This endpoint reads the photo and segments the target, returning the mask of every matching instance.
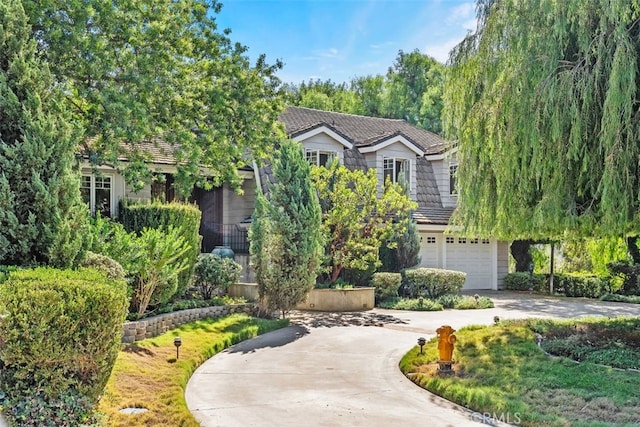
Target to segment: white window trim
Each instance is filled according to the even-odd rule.
[[[455,188],[451,188],[451,181],[452,183],[451,174],[451,169],[453,168],[457,169],[455,173],[457,174],[457,170],[459,165],[458,162],[449,162],[449,165],[447,169],[448,176],[449,190],[449,197],[453,198],[457,198],[458,196],[457,190]],[[455,180],[456,184],[458,182],[458,178],[456,175]]]
[[[410,189],[413,188],[411,176],[412,171],[414,167],[412,159],[395,157],[388,157],[384,156],[382,163],[382,172],[383,180],[386,181],[385,173],[387,169],[385,164],[389,161],[391,161],[393,166],[392,171],[391,178],[392,176],[392,182],[396,183],[397,181],[396,175],[397,175],[399,171],[396,171],[396,166],[398,162],[408,164],[408,176],[406,176],[406,180],[408,185]]]
[[[83,173],[82,177],[90,177],[90,193],[90,201],[89,206],[91,215],[95,215],[96,211],[96,175],[94,174]],[[115,216],[115,175],[111,173],[101,173],[100,176],[105,177],[110,179],[111,186],[110,189],[110,201],[109,199],[111,216]]]
[[[339,153],[334,150],[326,150],[315,148],[305,148],[304,151],[305,158],[310,164],[314,165],[310,160],[310,154],[315,154],[315,160],[315,166],[326,166],[324,165],[320,165],[320,158],[321,154],[327,154],[330,158],[339,160]]]

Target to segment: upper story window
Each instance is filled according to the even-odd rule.
[[[320,166],[327,166],[333,159],[337,158],[337,152],[333,151],[327,151],[316,149],[305,149],[305,155],[307,160],[311,165]]]
[[[454,196],[458,194],[457,189],[457,172],[458,164],[450,164],[449,169],[449,184],[450,188],[449,189],[449,194]]]
[[[403,180],[408,183],[410,182],[410,159],[389,158],[385,157],[383,160],[383,174],[385,183],[389,179],[395,183],[399,182]]]
[[[82,198],[89,208],[92,215],[99,211],[103,217],[111,217],[113,210],[113,180],[112,176],[106,175],[94,176],[96,175],[82,175],[80,189]]]

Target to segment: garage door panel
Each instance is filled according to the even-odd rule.
[[[461,271],[467,273],[467,279],[463,288],[464,290],[483,289],[492,289],[492,269],[493,267],[491,245],[484,243],[471,243],[471,241],[466,239],[457,239],[452,243],[448,242],[446,246],[447,254],[447,269]]]

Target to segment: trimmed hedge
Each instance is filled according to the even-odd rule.
[[[555,275],[554,286],[556,291],[562,293],[568,297],[579,297],[598,298],[610,292],[609,281],[605,278],[589,274],[571,273],[567,274]]]
[[[128,232],[134,232],[140,235],[145,228],[160,229],[166,232],[171,226],[178,230],[180,234],[190,247],[187,257],[188,266],[179,276],[176,297],[183,295],[190,285],[196,261],[201,251],[201,242],[202,238],[199,233],[201,218],[201,212],[196,205],[176,202],[166,203],[157,200],[149,203],[121,201],[118,220]]]
[[[40,268],[10,272],[9,279],[0,286],[0,386],[5,396],[3,405],[8,416],[23,425],[78,425],[86,421],[92,407],[97,401],[109,377],[120,347],[121,333],[128,303],[125,282],[107,279],[104,274],[92,269],[80,269],[76,271]]]
[[[429,298],[435,299],[446,294],[458,293],[462,288],[466,279],[466,273],[457,271],[431,268],[404,269],[404,276],[405,282],[408,287],[410,294],[414,297],[423,295]]]
[[[375,287],[375,296],[377,302],[382,301],[398,296],[398,290],[402,281],[402,277],[400,273],[379,272],[372,275],[371,286]]]
[[[546,277],[542,274],[535,274],[531,275],[526,272],[514,272],[505,276],[504,281],[504,286],[506,290],[527,291],[532,290],[538,292],[542,292],[546,290]]]

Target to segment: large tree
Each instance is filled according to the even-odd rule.
[[[322,211],[322,230],[326,240],[325,257],[325,266],[329,274],[329,280],[332,284],[339,278],[343,269],[366,270],[371,267],[377,267],[381,265],[379,254],[380,247],[395,234],[404,234],[410,218],[409,212],[418,206],[404,192],[400,184],[387,181],[382,190],[379,189],[376,171],[372,168],[366,173],[360,170],[351,170],[335,161],[328,167],[312,167],[312,178],[320,199],[320,204]]]
[[[483,0],[478,2],[478,29],[453,50],[450,57],[450,70],[445,88],[445,118],[448,135],[459,142],[459,196],[458,221],[474,233],[496,235],[502,238],[533,238],[556,237],[568,231],[575,234],[621,235],[639,232],[640,208],[640,104],[638,100],[640,45],[640,3],[630,0],[554,1]]]
[[[62,266],[74,266],[83,256],[88,243],[85,239],[88,213],[80,198],[78,174],[74,169],[78,133],[61,101],[61,93],[54,85],[54,81],[46,65],[36,56],[36,45],[20,0],[8,0],[0,3],[0,264],[13,265],[26,265],[44,263]]]
[[[304,299],[315,284],[321,261],[323,247],[321,237],[321,213],[318,198],[311,184],[310,166],[304,157],[300,144],[292,141],[282,142],[273,164],[274,183],[269,186],[269,201],[263,193],[258,195],[250,233],[250,252],[258,281],[260,300],[270,309],[277,309],[283,315]]]
[[[177,187],[184,193],[190,193],[194,182],[205,185],[201,167],[205,167],[214,184],[226,181],[239,183],[237,169],[245,164],[248,153],[258,160],[271,152],[275,142],[275,129],[280,108],[278,89],[279,83],[274,74],[281,64],[268,65],[262,55],[252,66],[246,55],[246,47],[229,40],[229,30],[218,31],[214,18],[222,6],[215,0],[128,0],[115,2],[99,0],[24,0],[24,5],[41,53],[46,58],[59,85],[65,89],[66,102],[85,130],[84,149],[93,163],[115,164],[123,171],[129,183],[138,189],[151,177],[144,161],[149,159],[147,151],[139,150],[139,143],[163,140],[174,145],[178,162]],[[130,162],[118,162],[124,150]]]

